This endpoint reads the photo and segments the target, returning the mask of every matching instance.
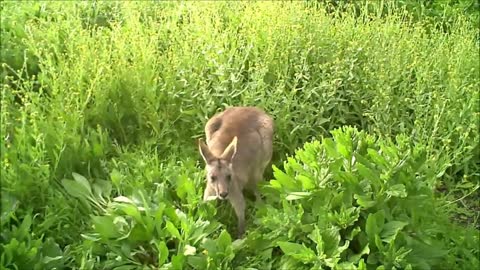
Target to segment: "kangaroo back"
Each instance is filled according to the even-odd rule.
[[[210,149],[213,153],[218,155],[222,153],[234,138],[237,137],[237,150],[236,157],[233,161],[234,164],[243,168],[250,165],[256,165],[254,161],[262,163],[269,163],[272,155],[272,147],[274,123],[272,118],[266,114],[263,110],[255,107],[233,107],[227,109],[223,112],[216,115],[207,122],[205,129],[207,143]]]
[[[245,188],[251,189],[259,200],[260,198],[257,188],[257,183],[262,180],[264,171],[270,162],[272,155],[272,146],[274,127],[273,119],[262,110],[255,107],[232,107],[214,116],[206,123],[205,130],[207,145],[200,140],[199,149],[206,163],[207,179],[207,185],[203,199],[213,196],[223,199],[228,198],[236,211],[239,222],[239,234],[243,234],[245,204],[242,192]]]

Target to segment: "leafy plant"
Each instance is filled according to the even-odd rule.
[[[17,218],[15,212],[17,203],[14,197],[2,192],[2,228],[0,250],[0,264],[4,270],[13,268],[20,269],[43,269],[47,268],[52,269],[61,269],[66,259],[63,251],[53,239],[37,235],[32,232],[33,217],[31,212],[24,215],[22,219]]]
[[[63,184],[67,191],[86,205],[91,205],[99,210],[97,215],[91,215],[93,231],[81,235],[85,238],[83,250],[87,251],[80,260],[82,266],[88,269],[93,269],[95,258],[105,258],[101,266],[110,269],[136,269],[140,267],[153,267],[161,269],[185,269],[185,267],[193,269],[214,269],[227,266],[234,256],[231,236],[226,230],[222,230],[219,235],[215,237],[221,227],[221,223],[209,219],[213,218],[214,212],[212,206],[207,205],[197,199],[193,200],[196,205],[190,205],[196,211],[188,215],[180,208],[175,207],[176,203],[165,193],[165,185],[159,184],[154,193],[148,193],[141,189],[135,190],[131,197],[121,196],[116,197],[112,200],[105,201],[101,195],[109,192],[111,186],[107,185],[101,187],[95,182],[92,186],[87,179],[78,174],[73,174],[75,180],[64,180]],[[188,198],[182,195],[189,188],[180,183],[178,187],[179,201],[192,203],[193,195]],[[95,197],[92,191],[98,190]]]
[[[386,269],[413,269],[462,268],[478,267],[479,261],[474,257],[478,250],[465,256],[456,254],[458,261],[449,261],[445,256],[452,253],[451,244],[459,237],[451,232],[455,226],[450,223],[447,212],[441,207],[442,201],[435,197],[426,158],[425,147],[413,144],[404,136],[397,136],[395,141],[376,138],[350,126],[332,131],[333,137],[307,143],[284,163],[284,171],[274,167],[274,178],[266,187],[266,205],[260,209],[257,217],[258,233],[251,235],[249,241],[257,241],[256,237],[271,243],[267,248],[278,247],[287,256],[278,261],[277,267],[303,264],[309,268],[320,269],[326,267],[333,269],[371,269],[382,266]],[[479,243],[478,235],[472,234],[475,244]],[[465,252],[474,246],[465,247]],[[469,235],[465,230],[463,237]]]

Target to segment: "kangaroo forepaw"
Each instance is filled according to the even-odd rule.
[[[245,233],[245,229],[243,228],[239,228],[237,232],[237,239],[242,239]]]

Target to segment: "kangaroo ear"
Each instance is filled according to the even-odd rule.
[[[221,158],[230,162],[232,162],[234,156],[235,156],[237,149],[237,138],[236,135],[228,146],[224,151],[221,156]]]
[[[200,153],[202,156],[204,160],[207,164],[215,158],[211,152],[208,147],[203,140],[204,139],[199,139],[198,141],[198,145]]]

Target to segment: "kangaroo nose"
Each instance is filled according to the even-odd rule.
[[[228,193],[229,192],[222,192],[219,194],[221,198],[225,199],[227,197]]]

